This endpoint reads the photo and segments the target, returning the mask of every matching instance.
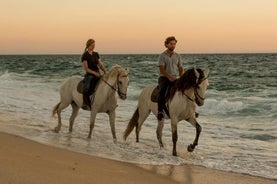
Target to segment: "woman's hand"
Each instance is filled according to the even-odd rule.
[[[100,73],[96,72],[94,72],[94,76],[98,77],[99,79],[101,77]]]

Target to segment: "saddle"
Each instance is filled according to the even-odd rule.
[[[168,102],[170,98],[170,93],[173,86],[174,85],[169,85],[168,87],[167,85],[166,93],[164,97],[165,99],[166,104],[165,102],[164,107],[164,111],[169,118],[170,118],[168,104]],[[158,101],[159,95],[160,89],[159,91],[159,87],[157,84],[157,86],[153,91],[151,95],[151,101],[155,103],[159,102]]]
[[[159,91],[159,87],[157,84],[157,86],[152,92],[151,97],[151,101],[155,103],[159,102],[158,101],[159,95],[160,89]],[[166,90],[165,98],[164,96],[166,102],[168,101],[170,97],[170,93],[173,86],[174,85],[169,85]]]
[[[77,86],[77,91],[82,94],[83,94],[84,88],[84,79],[80,81]]]
[[[94,85],[94,89],[90,89],[90,95],[89,93],[91,104],[92,104],[94,100],[95,94],[95,92],[99,83],[99,81]],[[84,90],[84,79],[80,81],[77,86],[77,91],[82,94],[83,94]],[[82,109],[86,110],[90,110],[85,103],[86,102],[82,102],[85,104],[82,105]]]
[[[84,79],[80,81],[77,86],[77,91],[82,94],[83,94],[84,88]],[[90,89],[90,91],[96,90],[94,91],[96,91],[98,84],[100,80],[98,80],[97,84],[93,85],[95,86],[94,89]]]

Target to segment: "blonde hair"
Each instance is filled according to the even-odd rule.
[[[84,52],[86,52],[88,48],[91,44],[95,43],[95,40],[93,39],[88,39],[86,43],[86,48],[85,46]]]

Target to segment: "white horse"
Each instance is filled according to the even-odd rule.
[[[196,111],[197,105],[201,107],[204,103],[204,98],[206,90],[209,84],[208,79],[209,70],[208,69],[204,71],[200,69],[193,68],[186,71],[182,77],[178,79],[173,87],[170,92],[170,98],[168,101],[168,105],[169,115],[171,120],[171,124],[173,145],[173,149],[172,154],[177,157],[176,145],[178,137],[177,132],[177,123],[182,120],[185,120],[192,124],[196,129],[196,136],[194,142],[187,147],[188,152],[192,152],[198,143],[198,139],[202,129],[198,122],[196,120]],[[135,126],[136,128],[136,141],[139,142],[139,133],[144,122],[152,111],[157,117],[158,109],[157,103],[151,101],[151,95],[156,86],[154,84],[144,88],[139,97],[138,106],[125,130],[124,135],[124,139],[126,140],[128,136],[132,131]],[[163,147],[162,136],[162,132],[164,124],[164,119],[162,119],[158,124],[156,132],[160,147]],[[170,119],[167,115],[165,118]]]
[[[88,138],[91,138],[91,134],[94,127],[95,119],[97,113],[104,112],[108,114],[110,123],[111,130],[114,142],[116,142],[115,121],[115,110],[117,106],[117,98],[116,91],[119,97],[124,101],[127,97],[127,88],[129,84],[129,76],[128,78],[129,69],[125,69],[118,65],[116,65],[111,68],[109,72],[100,78],[92,103],[90,119],[90,128]],[[60,101],[54,108],[52,113],[53,117],[57,112],[58,116],[58,125],[54,128],[55,132],[59,132],[61,128],[61,111],[67,107],[71,104],[72,108],[72,113],[69,122],[69,131],[72,132],[72,128],[76,117],[80,108],[82,107],[83,103],[83,94],[77,91],[77,85],[81,82],[83,78],[77,76],[73,76],[66,80],[62,85],[60,89]],[[92,99],[92,95],[90,98]]]

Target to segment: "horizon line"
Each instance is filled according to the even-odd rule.
[[[207,55],[221,55],[228,54],[232,55],[247,54],[277,54],[277,52],[217,52],[203,52],[179,53],[178,51],[178,54],[187,55],[202,55],[200,54]],[[22,53],[13,53],[11,54],[0,54],[0,56],[5,56],[20,55],[24,56],[29,55],[83,55],[79,53],[30,53],[26,54]],[[103,53],[101,54],[100,52],[100,55],[158,55],[161,53]]]

